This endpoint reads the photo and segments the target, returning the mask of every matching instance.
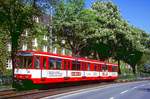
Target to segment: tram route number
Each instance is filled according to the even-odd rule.
[[[81,76],[81,72],[71,72],[71,76]]]

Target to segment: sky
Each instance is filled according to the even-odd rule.
[[[136,27],[141,29],[150,34],[150,0],[112,0],[112,2],[114,2],[118,7],[121,13],[121,16],[126,20],[132,25]],[[86,0],[86,7],[90,8],[91,4],[93,4],[91,3],[97,0]]]

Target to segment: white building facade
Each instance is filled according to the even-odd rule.
[[[46,46],[45,44],[43,45],[38,44],[38,38],[31,38],[33,39],[29,42],[32,44],[32,48],[33,49],[29,49],[35,51],[38,50],[45,52],[55,53],[56,54],[61,54],[66,55],[66,49],[63,47],[61,47],[61,51],[58,53],[58,49],[55,45],[54,47],[52,43],[52,45],[48,45],[50,44],[49,41],[50,41],[48,36],[47,35],[43,35],[42,39],[44,42],[48,42]],[[7,61],[6,68],[8,69],[12,69],[12,61],[10,57]],[[23,42],[21,48],[20,46],[20,50],[25,50],[23,51],[28,50],[29,50],[28,48],[28,44],[25,42]],[[28,37],[28,36],[30,32],[29,30],[25,30],[23,34],[22,35],[23,38]],[[34,19],[38,24],[40,21],[41,20],[37,17],[34,17]],[[8,46],[8,50],[11,54],[11,45],[9,42]],[[62,44],[65,45],[65,40],[62,40]],[[72,53],[70,50],[68,55],[72,55]],[[57,39],[53,39],[55,40],[51,42],[53,42],[57,41]],[[38,47],[39,45],[43,47],[39,48]],[[47,48],[53,48],[51,50]],[[46,22],[45,19],[44,21]]]

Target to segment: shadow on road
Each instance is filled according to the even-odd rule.
[[[146,92],[150,92],[150,88],[139,88],[138,90]]]

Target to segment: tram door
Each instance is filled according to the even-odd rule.
[[[41,78],[43,79],[47,77],[46,66],[47,68],[47,62],[48,58],[46,57],[41,57],[41,67],[40,65],[41,69]]]
[[[108,76],[108,65],[104,64],[103,66],[102,64],[102,76],[106,76],[104,77]]]
[[[69,78],[68,71],[68,69],[69,71],[71,66],[69,65],[71,65],[71,61],[69,60],[64,60],[63,65],[64,63],[63,68],[65,73],[65,77],[63,78]]]

